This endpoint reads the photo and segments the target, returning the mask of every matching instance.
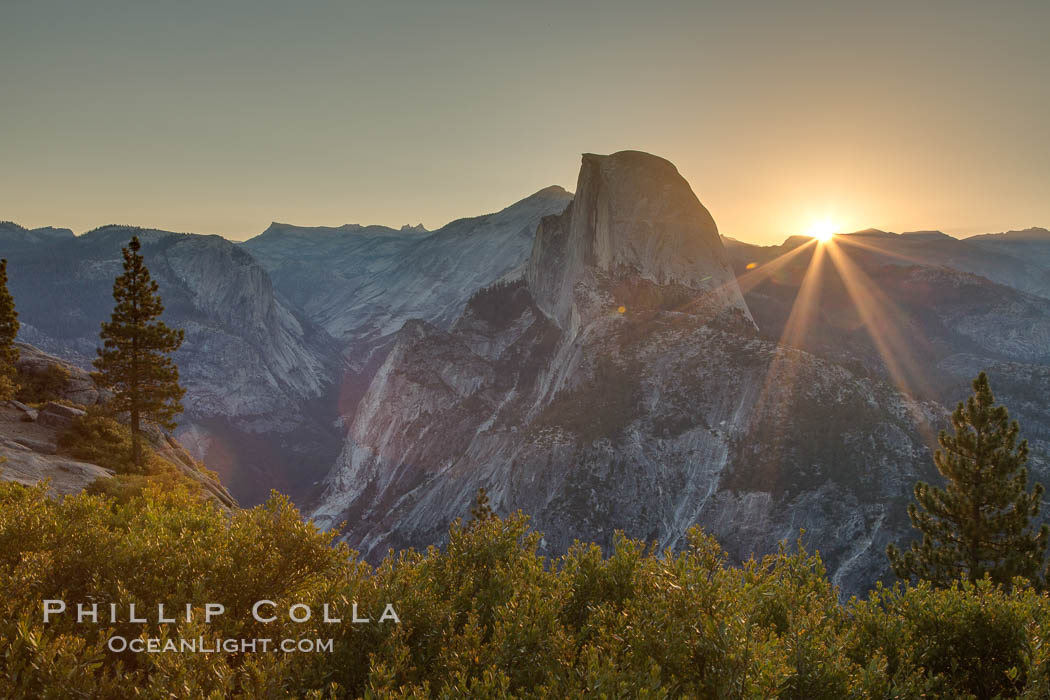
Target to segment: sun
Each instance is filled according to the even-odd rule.
[[[824,219],[811,222],[807,230],[807,235],[822,243],[830,241],[838,229],[837,225],[829,219]]]

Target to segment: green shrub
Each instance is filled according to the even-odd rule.
[[[149,474],[118,474],[97,479],[85,488],[87,494],[109,497],[119,503],[126,503],[135,498],[144,497],[148,491],[158,488],[165,490],[183,488],[191,495],[201,499],[208,497],[199,482],[185,475],[173,465],[169,464],[163,460],[155,457],[153,471]]]
[[[49,364],[42,370],[38,372],[20,369],[14,381],[19,387],[15,397],[18,401],[28,404],[37,404],[60,400],[68,385],[70,377],[68,370],[63,366],[55,364]]]
[[[285,620],[264,631],[248,615],[249,601],[267,598],[286,606],[291,602],[314,602],[333,579],[347,585],[354,569],[344,548],[331,547],[331,539],[303,522],[285,498],[275,497],[262,507],[229,515],[177,488],[148,487],[141,496],[122,504],[106,498],[84,494],[58,500],[47,498],[45,485],[31,488],[0,482],[0,655],[0,697],[125,697],[136,687],[140,697],[285,697],[284,683],[296,673],[283,668],[289,662],[277,654],[241,659],[235,654],[114,654],[103,647],[111,633],[136,638],[144,629],[136,624],[77,624],[75,615],[65,615],[42,624],[42,600],[59,599],[72,603],[95,601],[137,603],[140,611],[164,601],[172,611],[209,602],[225,603],[229,613],[205,628],[199,616],[195,623],[180,622],[166,629],[154,623],[144,626],[149,636],[299,636],[296,625]]]
[[[735,698],[1048,697],[1050,599],[1022,586],[1007,594],[987,583],[937,591],[924,586],[874,591],[869,601],[840,604],[819,557],[798,547],[732,567],[715,540],[694,529],[683,552],[659,551],[619,535],[612,553],[581,543],[556,560],[537,554],[540,537],[521,514],[453,523],[446,547],[392,553],[374,569],[303,520],[286,498],[274,494],[264,506],[229,513],[173,484],[161,484],[139,475],[125,475],[93,493],[50,499],[45,487],[0,483],[0,698],[123,697],[165,698],[436,697],[692,697]],[[331,638],[332,652],[308,654],[172,653],[111,653],[104,644],[112,634],[169,638]],[[69,613],[44,626],[41,614],[44,599],[130,603],[148,610],[159,602],[181,611],[186,602],[196,606],[196,621],[80,624]],[[280,610],[302,602],[316,611],[308,622],[256,622],[249,613],[253,601],[271,599]],[[205,626],[198,606],[221,602],[227,613]],[[394,604],[401,623],[376,621],[385,604]],[[341,622],[323,623],[321,605],[332,605]],[[352,603],[373,622],[355,625],[350,614]]]
[[[1050,605],[1047,598],[1019,582],[1015,592],[1008,594],[985,580],[975,585],[961,583],[950,589],[935,589],[924,583],[909,588],[876,589],[867,602],[856,604],[853,611],[857,630],[855,657],[878,650],[888,659],[888,671],[897,685],[943,696],[987,698],[996,697],[1014,697],[1046,681],[1046,652],[1041,649],[1050,627]],[[1044,662],[1034,663],[1041,655]]]
[[[74,419],[72,427],[59,436],[58,444],[61,451],[73,458],[108,468],[119,474],[129,474],[139,472],[132,461],[131,434],[129,428],[100,410],[92,408],[88,410],[87,414]]]

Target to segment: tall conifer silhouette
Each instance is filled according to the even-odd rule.
[[[15,365],[19,356],[18,348],[13,345],[20,326],[13,298],[7,288],[7,260],[3,258],[0,262],[0,399],[10,399],[17,390],[15,379],[16,372]]]
[[[139,252],[141,247],[136,235],[122,251],[124,274],[116,278],[113,288],[115,303],[110,322],[103,322],[100,335],[104,345],[98,350],[94,365],[97,371],[94,375],[101,385],[113,390],[115,394],[113,408],[129,416],[132,436],[132,461],[139,472],[145,469],[141,445],[142,421],[152,421],[170,430],[175,428],[174,417],[182,411],[181,399],[184,393],[178,382],[179,370],[169,355],[180,347],[184,337],[184,331],[171,329],[159,319],[164,308],[158,292],[158,285],[151,277]]]
[[[972,383],[974,394],[964,403],[960,402],[952,416],[954,436],[942,431],[939,437],[940,448],[934,455],[935,464],[947,483],[944,490],[919,481],[914,491],[917,504],[911,504],[908,511],[913,525],[922,535],[922,542],[914,542],[905,553],[892,544],[886,549],[894,572],[901,578],[917,577],[942,587],[964,578],[974,582],[988,574],[993,581],[1009,588],[1012,577],[1021,576],[1039,582],[1050,535],[1048,525],[1035,530],[1030,521],[1038,514],[1044,487],[1037,483],[1028,493],[1027,441],[1017,442],[1019,428],[1016,421],[1010,421],[1006,406],[996,405],[986,373],[982,372]]]

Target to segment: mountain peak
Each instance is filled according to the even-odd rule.
[[[813,240],[811,236],[800,234],[793,234],[786,238],[781,245],[782,248],[793,249],[809,243]]]
[[[263,240],[289,237],[296,238],[329,238],[338,237],[343,234],[366,234],[372,236],[395,236],[408,233],[429,233],[421,224],[414,226],[405,225],[399,229],[378,225],[345,224],[336,227],[326,226],[305,226],[276,222],[272,223],[261,233],[249,240]]]
[[[540,308],[564,326],[571,316],[573,289],[589,268],[616,274],[626,271],[660,285],[676,284],[712,294],[720,305],[732,306],[750,316],[737,286],[714,220],[670,161],[641,151],[622,151],[606,156],[584,153],[573,203],[559,216],[545,217],[539,226],[525,276]]]
[[[902,236],[913,239],[935,240],[952,239],[952,237],[942,231],[936,230],[921,230],[919,231],[915,231],[905,232],[901,234]]]
[[[28,229],[12,221],[0,221],[0,239],[7,243],[13,242],[22,243],[34,243],[70,239],[75,237],[71,229],[50,227],[44,227],[33,229]]]
[[[559,185],[550,185],[539,190],[525,199],[571,199],[572,193],[568,191],[563,187]]]
[[[587,152],[582,155],[583,164],[596,163],[604,164],[608,167],[619,167],[637,172],[644,171],[647,175],[663,179],[667,178],[680,177],[678,170],[669,160],[646,152],[633,150],[622,150],[609,155],[601,155]]]
[[[896,237],[898,234],[871,227],[843,234],[844,235],[859,236],[882,237]]]

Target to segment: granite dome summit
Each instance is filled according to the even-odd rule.
[[[571,292],[591,268],[600,273],[616,275],[626,272],[658,285],[676,284],[711,295],[717,304],[736,309],[748,315],[713,219],[669,160],[638,151],[623,151],[607,156],[584,154],[574,200],[561,216],[545,218],[538,229],[524,276],[538,306],[564,327],[571,315]]]

